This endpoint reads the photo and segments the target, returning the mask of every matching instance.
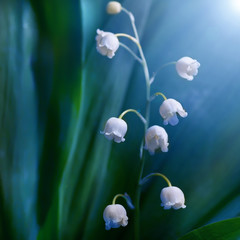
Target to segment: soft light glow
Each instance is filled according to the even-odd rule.
[[[236,11],[240,13],[240,0],[232,0],[231,2],[232,8]]]

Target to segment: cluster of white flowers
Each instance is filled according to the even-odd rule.
[[[97,29],[96,44],[97,51],[101,54],[101,55],[106,56],[109,58],[113,58],[114,55],[115,57],[115,52],[118,50],[119,46],[119,41],[117,37],[114,34],[110,32],[105,32],[101,30]],[[176,69],[179,76],[190,81],[192,81],[194,78],[198,73],[198,68],[200,67],[200,63],[196,60],[193,59],[189,57],[181,57],[176,63]]]
[[[147,149],[152,156],[156,150],[161,149],[162,152],[168,152],[168,136],[164,128],[159,126],[155,125],[148,128],[145,137],[145,149]],[[160,114],[164,120],[164,125],[170,124],[174,127],[179,121],[177,117],[177,114],[184,118],[188,115],[179,102],[173,99],[166,99],[161,105],[159,109]],[[118,143],[126,141],[124,137],[127,131],[127,123],[122,119],[114,117],[111,117],[106,123],[104,131],[100,132],[109,140],[113,140]]]
[[[122,205],[118,204],[111,204],[106,207],[103,213],[103,218],[105,222],[105,228],[106,230],[110,230],[112,228],[118,228],[121,226],[125,227],[128,223],[128,219],[126,210]],[[177,210],[181,208],[186,208],[184,195],[181,189],[177,187],[173,186],[169,186],[171,187],[166,187],[161,190],[160,196],[161,202],[162,200],[161,206],[166,210],[173,208],[175,210]]]
[[[119,41],[118,39],[113,33],[109,32],[105,32],[101,30],[97,29],[96,43],[96,47],[98,51],[101,55],[106,56],[109,58],[111,58],[116,55],[115,54],[119,47]],[[200,63],[196,60],[193,59],[189,57],[181,57],[176,63],[176,69],[179,76],[190,81],[194,79],[194,78],[198,73],[198,68],[200,67]]]
[[[126,48],[143,66],[146,71],[147,64],[144,65],[145,58],[141,55],[140,59],[133,51],[123,44],[119,42],[118,37],[123,36],[127,37],[138,45],[140,53],[142,51],[138,38],[138,34],[136,34],[136,28],[133,27],[136,38],[126,34],[116,34],[109,32],[105,32],[101,30],[97,29],[96,44],[97,51],[102,55],[109,58],[113,58],[120,45]],[[168,152],[169,143],[168,140],[168,135],[163,127],[156,125],[148,127],[148,123],[145,128],[145,137],[144,135],[145,144],[144,149],[148,150],[150,155],[154,155],[156,151],[160,150],[163,152]],[[135,112],[145,124],[147,117],[145,120],[136,110],[128,109],[118,117],[120,118],[112,117],[107,120],[104,130],[101,132],[108,140],[112,140],[117,143],[124,142],[128,127],[126,122],[122,118],[125,113],[131,111]],[[173,126],[177,125],[179,122],[178,116],[185,118],[189,115],[188,114],[177,100],[170,98],[167,99],[163,93],[156,93],[155,96],[162,95],[164,99],[159,108],[159,112],[163,120],[163,125],[169,124]],[[181,189],[172,185],[165,175],[161,174],[149,174],[154,175],[162,176],[167,182],[169,186],[162,189],[160,196],[162,202],[161,205],[164,209],[175,209],[186,208],[184,195]],[[117,228],[121,226],[125,227],[128,223],[128,217],[125,208],[119,204],[115,204],[115,199],[112,205],[108,205],[105,209],[103,214],[106,230],[113,228]],[[198,68],[200,67],[200,63],[196,60],[186,56],[173,63],[176,63],[176,71],[180,77],[191,82],[198,73]],[[134,26],[134,18],[132,13],[123,8],[119,2],[112,1],[107,4],[107,12],[110,14],[117,14],[123,11],[128,14]],[[145,76],[151,85],[152,81]]]

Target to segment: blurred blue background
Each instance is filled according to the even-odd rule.
[[[128,126],[128,131],[125,142],[120,144],[111,143],[99,134],[108,118],[119,115],[125,109],[134,108],[144,113],[145,103],[145,82],[142,69],[124,49],[120,48],[111,61],[97,53],[95,46],[96,29],[133,34],[128,17],[123,13],[113,16],[107,15],[105,10],[108,0],[70,0],[54,1],[0,0],[0,181],[0,239],[133,239],[133,211],[128,208],[129,223],[127,227],[106,231],[102,217],[103,210],[111,202],[114,194],[127,192],[132,198],[135,191],[139,164],[139,148],[143,134],[143,125],[133,113],[125,116]],[[161,172],[168,176],[172,183],[184,190],[187,208],[179,211],[164,211],[160,205],[160,191],[166,184],[159,178],[155,178],[143,187],[141,198],[141,239],[177,239],[193,229],[211,223],[238,216],[240,212],[240,166],[239,162],[240,132],[240,93],[240,49],[239,45],[240,33],[240,1],[233,0],[193,1],[125,0],[120,3],[134,14],[142,45],[151,73],[166,62],[175,61],[184,56],[189,56],[200,61],[199,73],[191,83],[178,76],[174,66],[166,67],[159,72],[152,86],[152,94],[160,90],[168,97],[179,100],[188,113],[188,117],[181,120],[177,127],[166,126],[170,144],[168,153],[159,153],[152,157],[148,155],[143,175],[153,172]],[[158,97],[151,105],[151,124],[163,125],[158,111],[162,100]],[[128,41],[123,41],[134,49],[138,50]],[[118,202],[126,206],[123,199]]]

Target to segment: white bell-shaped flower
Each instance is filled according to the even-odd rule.
[[[113,33],[101,31],[102,30],[97,29],[96,44],[97,51],[104,56],[108,56],[106,57],[111,58],[115,55],[115,53],[119,47],[119,41],[118,39]]]
[[[122,8],[121,4],[119,2],[115,1],[110,1],[107,5],[107,13],[110,14],[117,14],[121,12]]]
[[[194,76],[196,76],[198,73],[198,68],[200,67],[200,63],[196,60],[193,59],[189,57],[183,57],[177,61],[176,66],[177,73],[181,76],[180,77],[184,78],[190,81],[193,80]]]
[[[106,135],[104,136],[109,140],[113,140],[118,143],[126,141],[124,137],[127,131],[127,123],[122,119],[114,117],[111,118],[107,120],[109,121],[106,122],[104,131],[99,133]]]
[[[168,144],[169,146],[168,140],[168,136],[164,128],[163,128],[159,126],[155,125],[149,128],[148,129],[145,136],[145,149],[147,149],[151,155],[153,155],[157,149],[161,149],[162,152],[168,152]]]
[[[161,205],[164,209],[168,209],[172,208],[176,210],[182,208],[186,208],[185,202],[185,198],[183,193],[181,189],[177,187],[173,186],[169,186],[171,187],[166,187],[162,189],[160,196],[162,202]]]
[[[128,223],[128,219],[127,214],[125,209],[122,205],[118,204],[111,204],[113,205],[108,205],[105,209],[103,213],[103,217],[105,222],[105,228],[106,230],[110,230],[112,228],[118,228],[121,226],[125,227]]]
[[[168,123],[173,126],[177,125],[179,121],[177,115],[178,113],[181,117],[186,118],[188,114],[187,113],[183,108],[181,104],[177,101],[173,99],[169,98],[162,103],[159,110],[161,116],[163,117],[164,121],[164,125],[167,125]]]

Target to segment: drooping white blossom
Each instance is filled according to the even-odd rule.
[[[186,118],[188,114],[187,113],[183,108],[181,104],[177,101],[173,99],[169,98],[162,103],[159,110],[161,116],[163,117],[164,121],[164,125],[167,125],[168,123],[173,126],[177,125],[179,121],[177,115],[178,113],[181,117]]]
[[[108,140],[113,140],[118,143],[126,141],[124,137],[127,131],[127,123],[122,119],[114,117],[113,117],[109,119],[108,120],[105,125],[105,128],[103,132],[101,132],[102,135],[103,133]]]
[[[149,152],[152,156],[154,154],[157,149],[161,149],[162,152],[168,152],[168,144],[169,146],[168,140],[168,136],[164,128],[163,128],[159,126],[155,125],[147,129],[145,137],[145,147]]]
[[[185,202],[185,198],[183,193],[181,189],[177,187],[173,186],[169,186],[171,187],[166,187],[162,189],[160,196],[162,202],[161,205],[165,210],[172,208],[176,210],[182,208],[186,208]]]
[[[106,230],[110,230],[112,228],[118,228],[121,226],[125,227],[128,223],[128,219],[127,214],[125,209],[122,205],[118,204],[111,204],[113,205],[108,205],[105,209],[103,213],[103,217],[105,222],[105,228]]]
[[[119,47],[119,41],[118,39],[113,33],[109,32],[105,32],[101,30],[97,29],[96,44],[97,51],[104,56],[108,56],[106,57],[111,58],[115,55],[115,53]]]
[[[107,13],[110,14],[117,14],[121,12],[122,8],[121,4],[119,2],[115,1],[110,1],[107,5]]]
[[[177,61],[176,66],[177,73],[178,73],[180,77],[184,78],[190,81],[193,80],[194,76],[196,76],[198,73],[198,68],[200,67],[200,63],[196,60],[193,59],[189,57],[183,57]]]

